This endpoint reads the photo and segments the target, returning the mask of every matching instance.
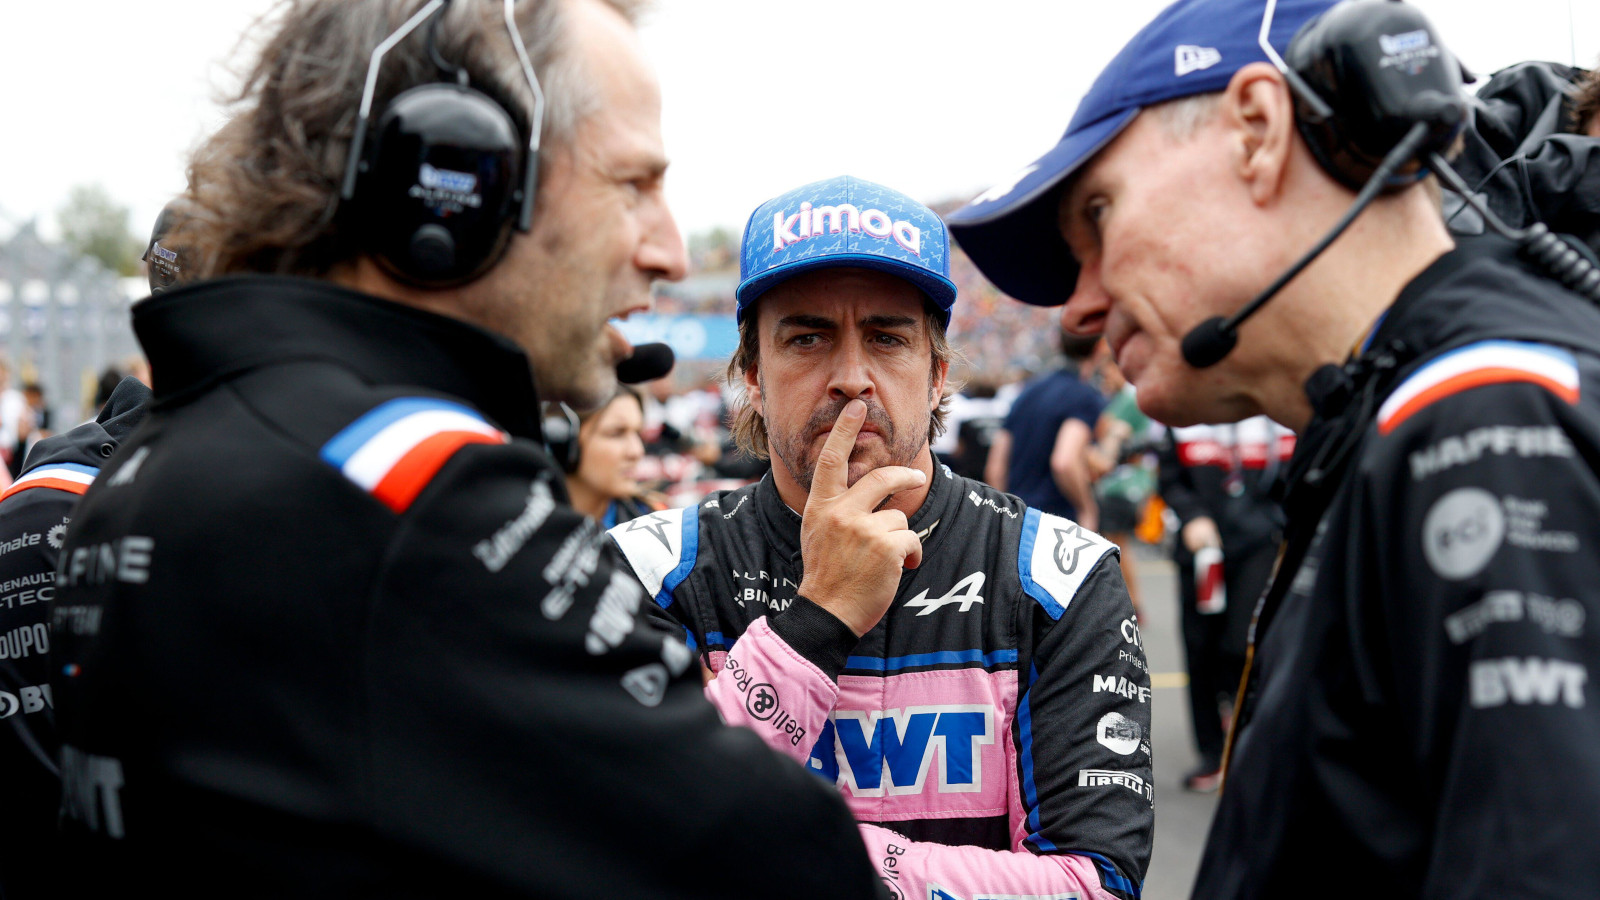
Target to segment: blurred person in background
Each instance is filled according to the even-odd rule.
[[[1572,115],[1573,129],[1576,133],[1594,138],[1600,138],[1600,67],[1590,70],[1580,83],[1574,97]]]
[[[36,443],[52,434],[50,411],[46,402],[42,386],[36,382],[30,381],[23,386],[23,393],[26,403],[26,411],[19,428],[19,438],[14,457],[19,473],[28,452]]]
[[[1554,62],[1532,61],[1515,64],[1495,73],[1471,96],[1472,119],[1453,167],[1500,218],[1519,228],[1540,220],[1558,234],[1569,235],[1592,254],[1600,253],[1600,146],[1596,110],[1600,108],[1600,74]],[[1446,221],[1452,232],[1466,237],[1484,234],[1484,219],[1453,191],[1443,193]]]
[[[1144,616],[1137,572],[1135,530],[1141,520],[1145,506],[1155,489],[1155,472],[1147,460],[1152,424],[1150,419],[1138,409],[1134,390],[1121,374],[1102,339],[1097,345],[1094,355],[1095,374],[1092,380],[1106,399],[1106,406],[1096,426],[1096,439],[1087,452],[1100,520],[1100,532],[1119,547],[1123,574],[1134,609],[1142,622]]]
[[[19,479],[0,495],[0,770],[7,774],[6,802],[0,808],[0,897],[17,900],[66,896],[59,882],[62,866],[71,864],[61,853],[58,825],[61,792],[51,676],[51,615],[60,553],[75,506],[104,465],[143,420],[151,393],[142,383],[128,377],[112,393],[97,419],[35,444]]]
[[[620,0],[422,3],[417,0],[302,0],[277,6],[228,120],[190,159],[186,215],[171,236],[191,281],[136,305],[133,326],[157,376],[150,418],[105,467],[76,510],[63,550],[50,650],[61,757],[66,893],[100,897],[155,888],[168,897],[535,897],[876,896],[880,882],[838,794],[742,730],[722,726],[682,638],[639,611],[651,602],[619,564],[597,524],[571,507],[562,470],[540,446],[540,397],[586,410],[610,398],[631,347],[608,321],[648,309],[651,282],[683,277],[685,248],[665,200],[659,88],[633,28],[639,6]],[[785,834],[753,854],[738,837]]]
[[[951,362],[960,358],[944,337],[957,292],[947,276],[948,242],[943,222],[929,208],[887,187],[846,176],[797,187],[755,208],[744,236],[738,302],[739,346],[727,376],[746,390],[732,428],[747,452],[771,457],[771,473],[753,486],[714,493],[696,505],[641,517],[610,532],[664,615],[684,631],[714,677],[707,690],[727,721],[747,724],[778,750],[839,786],[893,895],[902,897],[1075,896],[1105,900],[1139,896],[1153,833],[1148,671],[1113,545],[1097,535],[935,464],[929,444],[944,424]]]
[[[1095,79],[1055,148],[950,217],[961,243],[999,288],[1038,306],[1065,303],[1062,325],[1077,334],[1104,333],[1147,414],[1174,427],[1266,416],[1298,433],[1287,481],[1284,553],[1258,611],[1221,794],[1192,895],[1205,900],[1349,897],[1352,879],[1390,897],[1600,897],[1600,869],[1591,850],[1600,827],[1600,710],[1589,674],[1600,668],[1600,556],[1591,547],[1600,507],[1600,314],[1582,257],[1548,235],[1452,237],[1442,218],[1438,184],[1468,112],[1459,63],[1415,5],[1373,0],[1177,0],[1138,32]]]
[[[1099,514],[1093,491],[1093,476],[1088,455],[1106,400],[1088,380],[1094,371],[1094,353],[1099,337],[1082,338],[1062,331],[1060,337],[1063,364],[1030,382],[1013,401],[1001,429],[993,433],[984,479],[995,488],[1015,495],[1032,508],[1071,520],[1094,532],[1099,529]]]
[[[661,508],[660,502],[645,496],[634,474],[644,456],[642,395],[634,388],[621,384],[612,399],[597,409],[577,415],[576,442],[570,447],[551,437],[552,432],[571,428],[567,421],[552,429],[550,417],[546,419],[547,445],[566,471],[566,484],[574,508],[597,521],[606,529]]]
[[[76,505],[105,465],[145,418],[152,393],[143,381],[126,376],[98,401],[97,417],[58,436],[50,436],[48,414],[39,385],[30,382],[24,389],[34,413],[33,443],[20,479],[0,495],[0,721],[0,769],[10,774],[6,804],[0,810],[0,897],[10,900],[64,897],[60,868],[70,863],[62,854],[58,823],[61,793],[50,662],[51,617],[60,553]],[[170,249],[159,255],[161,265],[146,268],[152,294],[176,285],[181,277],[180,254]],[[169,215],[165,208],[158,218],[150,243],[154,247],[165,233]]]
[[[1173,552],[1179,575],[1180,619],[1189,679],[1190,721],[1199,764],[1184,776],[1184,788],[1200,792],[1215,791],[1220,782],[1227,723],[1246,661],[1247,634],[1256,604],[1268,582],[1282,537],[1283,513],[1273,490],[1293,454],[1294,434],[1263,415],[1232,424],[1187,426],[1170,430],[1159,446],[1160,495],[1179,519],[1181,530]],[[1210,584],[1203,603],[1196,577],[1211,577],[1212,569],[1196,572],[1196,555],[1208,550],[1220,552],[1221,590]]]
[[[16,453],[20,439],[28,432],[28,404],[22,391],[17,387],[15,370],[10,361],[0,359],[0,459],[4,459],[9,475],[14,476],[20,469],[23,461]]]

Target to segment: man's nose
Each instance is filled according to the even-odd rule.
[[[688,265],[685,246],[679,229],[665,201],[661,198],[645,216],[642,226],[641,240],[635,256],[635,264],[639,269],[651,273],[652,277],[669,281],[677,281],[685,277]]]
[[[873,394],[873,381],[869,370],[867,354],[858,339],[847,339],[835,353],[832,360],[833,365],[829,385],[829,395],[831,399],[869,399]]]
[[[1076,335],[1088,336],[1102,334],[1111,304],[1111,300],[1100,279],[1099,264],[1095,263],[1081,265],[1074,291],[1063,308],[1060,324],[1063,330]]]

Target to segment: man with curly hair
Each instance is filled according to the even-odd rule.
[[[879,885],[847,810],[834,793],[746,732],[720,724],[681,637],[641,615],[642,590],[619,569],[599,526],[572,508],[561,470],[540,445],[540,396],[587,409],[614,393],[616,364],[631,348],[606,320],[648,308],[651,281],[684,275],[684,247],[664,199],[659,93],[624,0],[534,0],[445,4],[415,0],[303,0],[286,4],[228,124],[196,154],[174,245],[183,247],[189,283],[140,304],[133,322],[156,374],[153,412],[85,494],[63,549],[51,647],[69,859],[62,896],[103,896],[154,888],[167,897],[873,897]],[[747,835],[803,834],[750,851]]]

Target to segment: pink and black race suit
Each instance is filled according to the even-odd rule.
[[[1153,834],[1149,671],[1113,544],[1069,521],[1028,509],[1019,500],[940,468],[910,526],[924,541],[923,565],[904,574],[893,607],[860,641],[839,620],[796,591],[801,580],[800,517],[783,504],[769,477],[755,485],[711,495],[692,508],[659,512],[619,526],[610,532],[664,616],[672,618],[715,677],[706,691],[727,722],[747,725],[774,747],[838,786],[855,814],[885,883],[896,896],[926,898],[1130,898],[1139,896]]]

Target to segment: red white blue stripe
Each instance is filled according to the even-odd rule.
[[[506,443],[510,437],[488,423],[479,413],[461,404],[432,398],[403,398],[382,403],[336,434],[321,450],[321,457],[396,513],[404,513],[456,451],[471,443]]]
[[[0,502],[19,492],[34,488],[51,488],[81,495],[86,492],[99,472],[99,468],[73,463],[55,463],[41,466],[20,477],[0,495]]]
[[[1580,382],[1575,357],[1566,350],[1542,344],[1507,341],[1482,341],[1445,353],[1414,372],[1389,396],[1379,410],[1378,425],[1380,434],[1388,434],[1417,412],[1448,396],[1488,384],[1521,382],[1539,385],[1570,404],[1578,403]]]

